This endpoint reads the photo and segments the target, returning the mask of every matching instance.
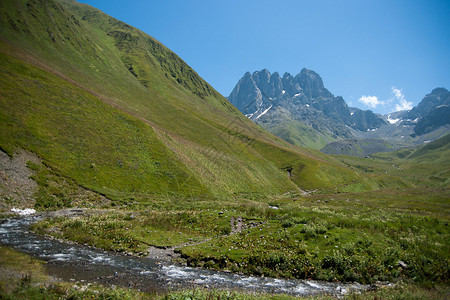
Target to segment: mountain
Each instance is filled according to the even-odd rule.
[[[405,119],[418,120],[417,124],[414,128],[414,134],[419,136],[430,132],[442,126],[450,124],[450,92],[444,88],[436,88],[421,101],[418,106],[406,113],[404,117]]]
[[[19,149],[34,153],[42,161],[39,193],[34,197],[66,197],[65,190],[59,187],[72,183],[121,203],[152,203],[158,199],[169,199],[161,205],[171,205],[171,199],[187,199],[247,197],[277,195],[289,192],[299,193],[304,190],[367,189],[378,188],[376,182],[365,179],[335,160],[316,151],[292,146],[257,126],[245,117],[178,56],[152,37],[89,6],[72,1],[34,0],[0,1],[0,125],[0,149],[13,157]],[[305,99],[316,99],[308,97],[332,97],[325,89],[317,91],[315,79],[308,81],[308,76],[300,81],[308,92]]]
[[[249,118],[258,124],[293,144],[308,146],[313,145],[320,148],[329,142],[334,140],[352,137],[351,129],[362,131],[373,130],[386,123],[381,117],[370,111],[365,111],[355,108],[349,108],[342,97],[336,97],[326,89],[320,76],[312,70],[304,69],[294,77],[287,72],[282,77],[276,72],[272,74],[266,69],[251,74],[247,72],[234,88],[228,98],[230,102],[234,105]],[[306,127],[308,134],[305,136],[295,131],[303,131]]]
[[[449,160],[447,158],[449,157],[448,152],[450,152],[450,134],[448,134],[443,137],[418,148],[414,152],[410,154],[408,158],[413,159],[417,161],[423,161],[428,159],[429,162],[433,161],[434,163],[441,164],[445,162],[446,166],[450,164]],[[443,155],[437,152],[448,153]],[[441,162],[438,161],[440,158]],[[449,169],[447,167],[447,172]]]
[[[359,156],[365,156],[379,152],[387,152],[410,146],[426,144],[448,134],[450,127],[450,92],[443,88],[436,88],[430,94],[426,95],[418,105],[409,111],[401,111],[388,114],[383,117],[387,123],[375,129],[365,132],[352,131],[359,139],[355,139],[336,141],[328,144],[320,150],[328,154],[339,154]]]
[[[387,150],[391,151],[399,148],[421,144],[444,136],[450,127],[450,99],[449,92],[444,88],[437,88],[424,98],[418,106],[409,111],[396,112],[382,116],[369,111],[348,106],[342,97],[337,97],[324,87],[323,81],[317,73],[311,70],[303,69],[294,77],[287,72],[282,77],[276,72],[271,74],[267,69],[252,73],[247,72],[236,85],[228,98],[232,104],[254,122],[281,138],[295,145],[305,146],[322,150],[329,154],[334,153],[365,156],[372,153],[376,149],[383,151]],[[334,143],[329,146],[325,147],[328,143]],[[365,146],[369,147],[362,151]]]
[[[450,92],[444,88],[436,88],[429,94],[425,96],[417,106],[408,111],[401,111],[388,114],[383,116],[387,124],[381,126],[374,131],[364,132],[358,132],[354,131],[353,134],[358,138],[373,138],[375,139],[382,138],[393,142],[402,143],[406,146],[420,145],[437,139],[447,134],[450,129]]]
[[[425,96],[417,106],[410,110],[405,113],[403,117],[405,119],[412,119],[410,120],[419,119],[425,117],[438,107],[445,106],[450,106],[450,93],[447,89],[443,88],[435,88],[431,93]]]

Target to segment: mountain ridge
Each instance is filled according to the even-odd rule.
[[[401,112],[384,115],[375,114],[370,110],[363,110],[353,107],[349,107],[341,96],[334,96],[324,85],[320,75],[313,71],[304,68],[295,77],[286,72],[281,79],[278,72],[271,73],[266,69],[252,73],[246,72],[233,89],[228,98],[238,109],[254,122],[278,136],[295,145],[308,146],[319,150],[329,143],[355,139],[370,139],[365,143],[372,143],[376,139],[386,139],[379,146],[385,143],[396,143],[399,147],[416,145],[430,138],[435,139],[442,135],[440,127],[450,123],[447,111],[450,107],[446,89],[438,88],[432,91],[419,105],[408,112]],[[394,132],[395,121],[417,113],[417,120],[409,123],[402,121],[401,126],[408,128],[399,130],[396,135],[392,136],[388,132]],[[432,117],[427,116],[432,110]],[[415,137],[426,134],[426,137]],[[398,116],[392,120],[391,116]]]

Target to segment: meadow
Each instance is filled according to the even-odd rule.
[[[151,247],[168,248],[178,254],[177,262],[191,266],[261,276],[347,282],[358,282],[368,284],[391,283],[397,288],[397,292],[391,289],[384,295],[424,295],[428,298],[439,297],[448,292],[450,252],[449,208],[450,190],[442,185],[442,180],[432,180],[442,171],[437,164],[425,158],[435,152],[420,150],[402,150],[389,154],[381,154],[369,159],[346,156],[335,156],[343,163],[381,182],[403,176],[396,187],[389,187],[375,191],[359,192],[317,192],[307,194],[289,193],[276,197],[260,197],[253,195],[239,198],[219,199],[156,201],[152,203],[126,203],[118,207],[105,206],[101,209],[91,202],[89,213],[73,218],[63,217],[45,220],[35,225],[34,230],[39,232],[105,249],[137,255],[146,255]],[[441,146],[433,150],[444,151]],[[428,164],[426,168],[421,167],[422,163]],[[412,155],[417,159],[406,159]]]
[[[50,233],[58,237],[110,250],[145,255],[150,246],[172,248],[181,255],[180,261],[190,266],[237,272],[261,276],[365,283],[410,281],[425,286],[448,282],[450,252],[448,220],[448,201],[450,194],[449,189],[403,190],[392,189],[379,192],[285,197],[265,202],[246,200],[239,204],[215,203],[216,208],[205,206],[190,210],[93,210],[82,216],[73,218],[63,217],[43,220],[33,228],[42,233]],[[239,231],[234,230],[238,217],[243,220]]]

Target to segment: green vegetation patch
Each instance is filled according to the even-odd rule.
[[[5,293],[5,292],[13,290],[16,286],[21,284],[24,282],[28,283],[45,282],[49,282],[50,278],[45,275],[45,266],[43,262],[34,259],[24,254],[6,247],[0,245],[0,293]],[[0,298],[3,296],[0,294]]]
[[[32,227],[40,233],[50,233],[59,237],[100,248],[122,252],[130,252],[146,256],[149,246],[168,247],[189,243],[194,243],[209,238],[230,233],[230,219],[220,214],[216,211],[197,212],[155,211],[129,212],[120,211],[97,211],[87,215],[73,218],[61,217],[43,220]]]
[[[388,194],[378,200],[375,194],[369,193],[359,200],[359,194],[319,195],[292,200],[284,199],[275,202],[279,208],[270,214],[260,215],[263,224],[255,228],[250,228],[231,236],[223,236],[200,245],[189,246],[180,250],[190,265],[267,276],[334,281],[356,281],[364,283],[383,281],[395,282],[403,279],[415,281],[421,284],[447,283],[450,269],[449,214],[443,208],[448,206],[448,194],[435,193],[431,196],[428,191],[416,191],[408,192]],[[383,208],[391,199],[394,194],[399,198]],[[430,209],[425,208],[430,202]]]
[[[107,249],[144,254],[150,245],[161,247],[175,247],[189,265],[261,276],[369,283],[380,281],[398,282],[402,280],[413,281],[423,286],[448,283],[450,267],[450,238],[448,204],[449,195],[441,190],[386,190],[382,192],[304,196],[288,195],[271,201],[270,205],[255,201],[238,204],[229,203],[223,210],[181,211],[158,211],[94,213],[77,218],[57,218],[43,221],[36,226],[44,232],[56,234],[61,237]]]

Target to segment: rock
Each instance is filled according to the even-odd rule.
[[[397,262],[397,263],[401,268],[406,269],[408,268],[408,265],[404,262],[400,260],[400,261]]]

